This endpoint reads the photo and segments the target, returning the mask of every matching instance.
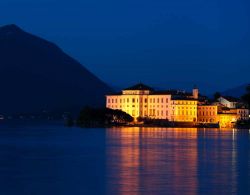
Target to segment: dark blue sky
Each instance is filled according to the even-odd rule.
[[[147,84],[161,88],[192,88],[193,84],[197,84],[203,92],[209,93],[214,90],[221,90],[250,82],[250,0],[123,0],[43,0],[0,0],[0,25],[15,23],[25,30],[56,43],[65,51],[75,58],[100,78],[111,85],[122,87],[141,81]]]

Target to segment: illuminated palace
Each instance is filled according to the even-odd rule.
[[[106,107],[113,109],[119,109],[129,114],[135,118],[140,117],[146,117],[154,119],[166,119],[170,121],[179,121],[190,122],[197,121],[197,111],[198,93],[198,89],[194,89],[192,94],[181,91],[174,90],[162,91],[156,91],[150,87],[143,84],[138,84],[129,88],[125,89],[120,93],[108,95],[106,97]]]
[[[235,99],[227,97],[221,97],[215,102],[209,102],[205,96],[199,95],[198,88],[195,87],[191,94],[182,90],[173,90],[157,91],[150,87],[140,83],[129,88],[127,88],[116,94],[111,94],[106,96],[106,107],[108,108],[121,110],[129,114],[136,119],[139,117],[143,118],[158,119],[164,119],[169,121],[178,122],[212,123],[217,123],[222,127],[226,127],[230,126],[240,119],[247,120],[249,117],[249,110]]]

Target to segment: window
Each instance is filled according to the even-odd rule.
[[[168,98],[166,98],[166,103],[168,103]]]
[[[129,98],[127,98],[127,103],[129,103]]]
[[[163,97],[161,100],[162,104],[163,102]]]
[[[135,103],[135,98],[132,98],[132,103]]]
[[[144,102],[147,103],[147,98],[146,99],[145,97]]]
[[[132,116],[135,116],[135,110],[132,110]]]

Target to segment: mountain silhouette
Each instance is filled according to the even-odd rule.
[[[54,44],[24,31],[16,25],[7,25],[0,28],[0,81],[1,85],[0,106],[0,114],[7,114],[28,113],[39,112],[44,110],[49,111],[69,111],[79,109],[83,106],[88,105],[93,106],[104,106],[105,94],[112,91],[111,88],[86,69],[82,65],[65,53],[58,47]]]
[[[223,95],[229,96],[240,97],[246,93],[246,89],[248,85],[249,84],[242,84],[244,85],[240,85],[240,86],[228,89],[222,92]]]

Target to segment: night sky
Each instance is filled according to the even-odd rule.
[[[125,87],[138,82],[142,82],[160,88],[182,88],[191,89],[196,83],[205,94],[217,90],[222,90],[250,82],[250,0],[245,0],[0,0],[0,25],[14,23],[29,32],[56,43],[66,52],[82,63],[87,68],[107,83],[115,87]]]

